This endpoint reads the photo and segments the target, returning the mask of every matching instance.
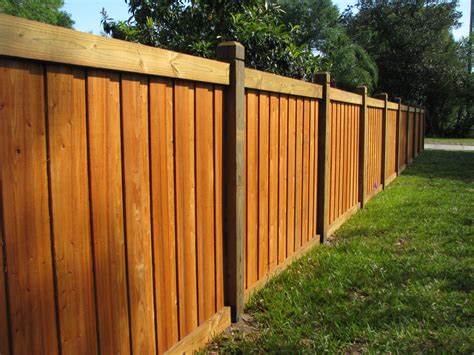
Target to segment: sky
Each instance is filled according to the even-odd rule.
[[[125,20],[129,18],[128,8],[124,0],[66,0],[64,9],[71,14],[75,23],[74,28],[79,31],[90,32],[97,34],[101,34],[101,28],[100,24],[101,16],[100,12],[104,7],[110,17],[116,20]],[[456,39],[469,36],[469,22],[470,0],[459,0],[459,10],[463,15],[461,19],[462,24],[460,28],[454,30],[453,34]],[[340,11],[344,10],[347,6],[355,4],[356,0],[332,0],[339,7]]]

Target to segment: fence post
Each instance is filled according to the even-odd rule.
[[[230,64],[230,82],[225,91],[223,131],[224,129],[223,152],[223,168],[226,176],[223,191],[224,247],[224,272],[225,304],[231,307],[232,321],[237,322],[243,312],[244,306],[244,253],[245,231],[245,168],[246,164],[245,129],[245,90],[244,86],[245,76],[245,49],[239,42],[223,42],[217,46],[217,59]]]
[[[317,185],[318,190],[317,199],[317,232],[320,236],[322,243],[326,242],[329,224],[329,197],[330,161],[331,117],[330,94],[330,75],[327,71],[315,75],[314,79],[315,83],[322,85],[323,93],[323,97],[319,104],[319,113],[318,119],[319,123],[318,132],[318,177]]]
[[[413,156],[415,159],[418,155],[418,146],[419,134],[418,130],[419,126],[418,117],[417,115],[419,111],[419,109],[416,105],[415,107],[414,118],[414,145]]]
[[[407,131],[406,138],[406,167],[408,167],[409,161],[409,143],[410,139],[409,135],[410,119],[410,105],[407,105],[407,114],[406,133]]]
[[[384,107],[382,119],[382,150],[381,173],[381,181],[383,184],[383,189],[387,188],[386,187],[386,181],[387,175],[386,177],[387,155],[387,130],[388,98],[388,93],[382,93],[375,96],[384,101]]]
[[[367,86],[358,86],[355,91],[362,96],[362,104],[360,112],[360,124],[359,147],[359,160],[360,164],[359,169],[359,199],[362,209],[365,205],[366,201],[366,158],[367,154],[366,133],[368,115],[367,106]]]
[[[399,160],[400,154],[400,140],[401,134],[400,136],[401,128],[401,98],[395,98],[395,100],[398,104],[397,115],[397,121],[396,125],[397,129],[396,136],[396,165],[395,163],[396,171],[396,176],[399,176],[400,172]]]

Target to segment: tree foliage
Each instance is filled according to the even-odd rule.
[[[157,1],[127,0],[131,17],[128,21],[116,21],[108,17],[103,10],[103,28],[106,33],[118,38],[205,57],[214,57],[217,45],[222,41],[235,40],[241,42],[246,48],[246,66],[284,75],[301,78],[309,78],[313,72],[319,68],[320,60],[318,56],[314,55],[307,44],[297,42],[296,38],[301,34],[298,26],[287,27],[281,20],[283,13],[278,5],[258,0],[196,0],[191,2],[178,0]]]
[[[456,8],[457,1],[419,0],[360,0],[356,6],[357,12],[350,10],[344,14],[344,22],[351,38],[366,50],[375,61],[379,71],[379,82],[376,90],[390,93],[409,101],[426,104],[430,112],[429,127],[431,135],[465,135],[472,124],[472,98],[468,88],[472,87],[472,77],[467,70],[466,43],[458,43],[453,38],[451,30],[457,26],[460,15]]]
[[[0,0],[0,11],[7,14],[54,25],[68,28],[72,28],[74,22],[72,19],[70,14],[60,9],[64,6],[64,0]]]

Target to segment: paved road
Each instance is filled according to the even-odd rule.
[[[474,146],[471,146],[459,144],[455,144],[451,145],[447,144],[425,144],[425,149],[430,150],[438,150],[459,151],[474,151]]]

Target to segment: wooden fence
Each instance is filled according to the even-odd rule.
[[[423,150],[425,109],[368,97],[364,87],[357,94],[331,88],[328,74],[320,74],[310,83],[244,68],[243,47],[231,42],[219,47],[218,62],[0,15],[0,252],[3,270],[0,274],[0,354],[184,353],[200,347],[231,323],[239,317],[245,299],[312,246],[324,241],[347,219],[388,184]]]

